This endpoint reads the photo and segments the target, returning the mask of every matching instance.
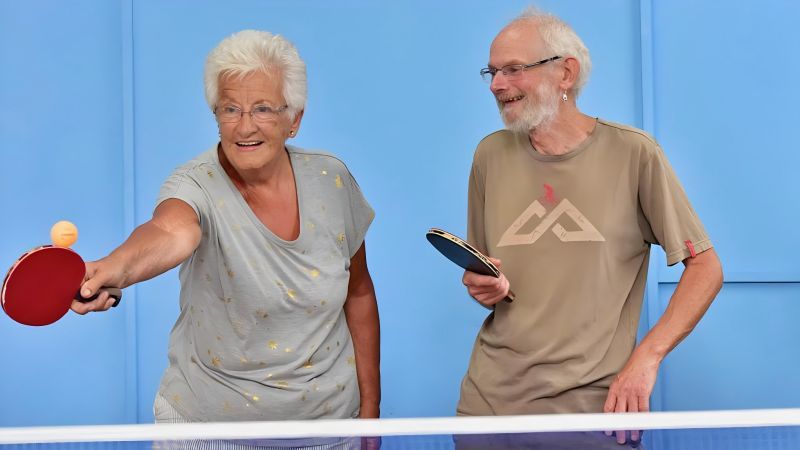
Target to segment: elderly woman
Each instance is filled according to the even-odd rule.
[[[298,134],[306,99],[306,68],[293,45],[282,37],[265,32],[247,30],[230,36],[209,54],[205,69],[205,94],[218,124],[220,141],[172,173],[162,187],[152,219],[137,228],[123,244],[102,260],[87,264],[87,277],[80,293],[87,298],[104,286],[126,287],[158,275],[180,264],[180,315],[170,335],[169,364],[161,382],[154,408],[157,422],[223,421],[378,417],[380,396],[379,367],[379,325],[375,291],[367,268],[364,236],[375,215],[343,162],[329,154],[292,147],[285,142]],[[113,301],[104,294],[90,303],[75,302],[71,308],[80,314],[108,309]]]

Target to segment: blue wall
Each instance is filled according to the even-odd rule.
[[[368,257],[379,299],[382,322],[384,417],[452,416],[474,336],[486,313],[464,294],[459,271],[434,252],[422,236],[431,225],[465,233],[466,184],[473,148],[483,136],[501,127],[492,97],[476,71],[486,63],[489,43],[500,28],[527,4],[522,1],[317,2],[309,0],[257,1],[55,0],[22,2],[0,1],[0,178],[0,267],[10,265],[23,250],[47,242],[50,225],[63,218],[77,223],[81,236],[76,247],[87,259],[99,258],[119,244],[135,225],[148,220],[160,184],[173,168],[215,143],[216,127],[203,98],[202,71],[205,56],[223,37],[247,27],[279,32],[295,43],[309,67],[309,102],[296,145],[333,151],[346,161],[378,214],[367,238]],[[792,134],[800,68],[793,43],[800,42],[800,5],[791,1],[744,2],[621,0],[598,2],[566,0],[539,3],[572,23],[593,54],[594,73],[578,104],[586,113],[645,128],[662,144],[713,239],[725,267],[726,285],[699,328],[665,360],[652,405],[664,410],[800,406],[800,334],[795,322],[800,313],[800,273],[793,262],[800,248],[796,202],[800,189],[793,172],[800,158]],[[177,314],[177,275],[172,272],[127,290],[123,307],[106,314],[70,316],[47,328],[29,328],[0,317],[0,359],[5,369],[0,389],[1,426],[151,422],[151,402],[166,362],[166,339]],[[654,323],[665,307],[681,270],[664,266],[664,254],[655,249],[642,326]]]

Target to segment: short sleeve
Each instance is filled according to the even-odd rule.
[[[208,198],[205,192],[199,184],[190,175],[185,169],[178,169],[172,173],[162,185],[156,203],[156,207],[164,201],[172,198],[184,201],[194,210],[202,225],[204,216],[207,216],[208,208]]]
[[[640,168],[639,191],[639,199],[642,212],[646,220],[642,230],[648,242],[660,245],[665,251],[668,265],[672,265],[713,247],[698,216],[692,207],[679,181],[660,147],[656,146],[649,150]]]
[[[352,258],[364,242],[367,231],[375,216],[374,211],[365,198],[359,186],[349,171],[346,171],[344,183],[348,190],[349,202],[349,210],[345,214],[345,232],[349,254],[349,258]]]
[[[467,241],[481,252],[487,255],[489,254],[486,242],[484,212],[485,202],[484,185],[485,181],[479,170],[477,163],[473,162],[469,178],[468,193],[467,234]]]

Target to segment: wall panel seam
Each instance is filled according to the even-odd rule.
[[[122,141],[123,171],[123,237],[129,236],[135,225],[135,174],[134,109],[133,32],[133,0],[121,0],[122,70],[122,99],[123,137]],[[125,357],[125,418],[127,423],[139,423],[138,405],[139,401],[138,347],[136,287],[126,288],[125,297],[125,341],[124,345]]]
[[[640,46],[639,51],[640,74],[641,124],[642,129],[655,136],[654,98],[653,49],[653,10],[652,0],[638,0],[639,9]],[[652,327],[660,316],[659,281],[660,277],[659,250],[653,247],[649,263],[646,296],[647,300],[646,321],[645,325],[648,329]],[[664,392],[663,385],[665,374],[661,369],[652,393],[650,408],[655,411],[663,410],[664,404]]]

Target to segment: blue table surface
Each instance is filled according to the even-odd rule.
[[[381,449],[423,449],[427,450],[484,448],[489,449],[572,449],[630,448],[630,445],[621,446],[599,433],[545,433],[482,435],[463,435],[457,436],[445,435],[392,436],[382,438]],[[646,430],[640,448],[651,450],[717,449],[722,450],[779,450],[800,449],[800,427],[792,426],[774,427],[653,430]],[[194,446],[184,446],[179,442],[132,441],[128,442],[88,442],[33,444],[10,444],[0,445],[0,450],[21,449],[76,450],[113,449],[155,449],[190,448]],[[200,448],[217,449],[248,448],[259,449],[257,445],[232,441],[206,441]],[[281,441],[282,447],[287,448],[288,441]],[[458,440],[458,448],[454,442]]]

